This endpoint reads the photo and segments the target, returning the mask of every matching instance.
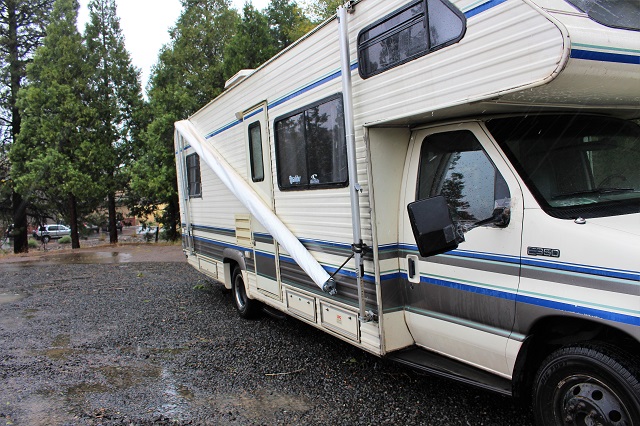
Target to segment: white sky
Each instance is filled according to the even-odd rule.
[[[181,5],[179,0],[116,0],[117,12],[120,19],[120,25],[125,38],[125,45],[131,56],[133,65],[142,71],[141,80],[143,91],[146,87],[150,74],[151,67],[157,62],[158,55],[160,48],[170,40],[168,30],[174,26],[181,12]],[[85,25],[88,20],[88,6],[89,0],[79,0],[80,6],[78,24],[79,31],[83,34]],[[268,6],[270,0],[250,0],[256,9],[261,10]],[[245,0],[232,0],[232,5],[241,12]]]

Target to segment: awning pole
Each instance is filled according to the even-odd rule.
[[[359,199],[361,188],[358,182],[353,106],[351,70],[347,17],[348,11],[351,7],[351,1],[337,9],[337,14],[339,25],[341,60],[341,68],[343,95],[345,127],[348,162],[348,171],[350,186],[350,194],[352,218],[353,243],[352,248],[354,253],[359,305],[359,315],[361,321],[368,321],[370,316],[366,314],[366,309],[363,280],[363,265],[362,261],[363,243],[361,233],[361,225]]]

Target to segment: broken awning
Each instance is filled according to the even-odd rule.
[[[232,168],[214,147],[201,136],[190,121],[184,120],[175,123],[176,132],[184,138],[200,157],[212,170],[229,190],[238,198],[249,211],[269,232],[307,274],[319,288],[330,294],[336,294],[335,282],[318,262],[279,218],[262,200],[249,184]]]

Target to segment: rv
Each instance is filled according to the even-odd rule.
[[[538,425],[640,425],[640,82],[640,6],[625,0],[365,0],[348,2],[331,18],[257,69],[243,70],[227,82],[226,91],[192,116],[175,124],[175,150],[180,194],[183,248],[191,266],[228,287],[240,316],[251,319],[265,310],[287,314],[375,355],[530,402]]]

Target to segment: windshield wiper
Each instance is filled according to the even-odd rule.
[[[599,195],[610,194],[631,192],[635,192],[635,188],[598,188],[598,189],[578,191],[569,193],[561,194],[551,198],[555,200],[558,199],[569,198],[578,196],[589,195]]]

